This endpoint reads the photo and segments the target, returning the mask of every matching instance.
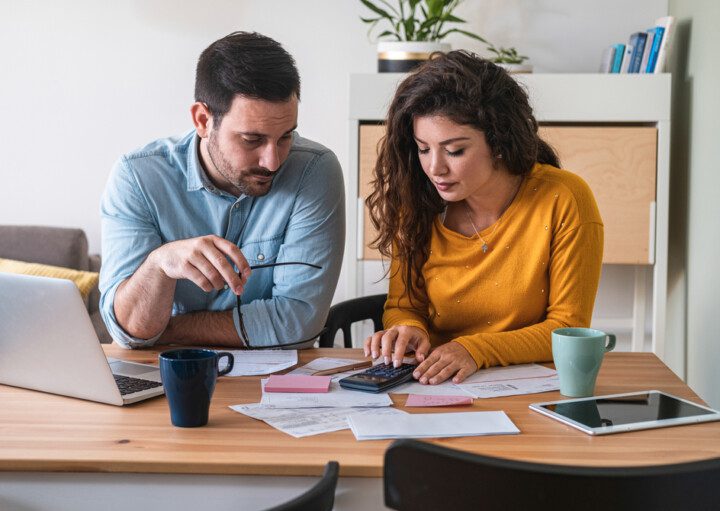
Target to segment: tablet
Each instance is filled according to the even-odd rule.
[[[656,390],[637,392],[530,404],[530,409],[562,422],[591,435],[599,435],[630,431],[720,420],[720,412]]]

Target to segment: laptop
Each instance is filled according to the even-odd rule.
[[[80,293],[74,283],[68,280],[34,276],[0,273],[0,384],[14,386],[120,406],[164,394],[158,367],[128,362],[106,357],[99,341]]]

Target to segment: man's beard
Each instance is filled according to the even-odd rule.
[[[240,171],[233,169],[231,164],[224,156],[218,145],[216,130],[211,130],[207,147],[209,156],[212,164],[217,172],[241,194],[249,196],[264,196],[270,191],[272,184],[272,180],[265,182],[257,182],[252,176],[264,177],[273,177],[274,173],[263,167],[250,167]]]

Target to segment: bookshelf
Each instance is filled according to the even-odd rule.
[[[526,87],[544,138],[558,151],[564,168],[578,173],[588,182],[596,196],[606,227],[603,271],[593,323],[594,327],[614,331],[627,338],[624,349],[632,351],[652,351],[662,358],[665,348],[665,314],[667,295],[668,200],[669,194],[670,74],[528,74],[515,76]],[[387,281],[383,279],[384,264],[367,244],[374,236],[363,200],[367,196],[378,140],[384,133],[383,119],[395,88],[404,74],[355,74],[350,77],[349,135],[351,156],[346,187],[348,233],[345,255],[348,298],[387,291]],[[613,302],[628,305],[612,311]]]

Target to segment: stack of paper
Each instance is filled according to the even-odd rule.
[[[559,389],[559,381],[555,370],[536,364],[524,364],[515,366],[501,367],[495,367],[478,371],[456,386],[465,392],[477,398],[488,398],[553,391]]]
[[[329,392],[324,394],[282,393],[265,393],[266,378],[261,381],[263,389],[261,404],[274,408],[302,408],[335,407],[343,408],[352,407],[387,407],[394,404],[387,393],[374,394],[343,389],[337,382],[331,382]]]
[[[269,408],[259,403],[230,406],[233,410],[258,420],[262,420],[271,426],[285,433],[297,438],[341,430],[350,428],[346,417],[351,414],[366,414],[396,416],[401,415],[406,415],[406,412],[393,408],[313,408],[285,409]]]
[[[296,365],[298,361],[297,350],[276,350],[232,350],[228,351],[234,356],[234,366],[231,372],[226,376],[243,376],[271,374]]]
[[[351,415],[347,418],[351,429],[357,440],[369,440],[407,438],[431,438],[515,434],[521,433],[504,412],[500,411],[484,412],[443,413],[433,414],[413,414],[386,416],[373,414]]]

